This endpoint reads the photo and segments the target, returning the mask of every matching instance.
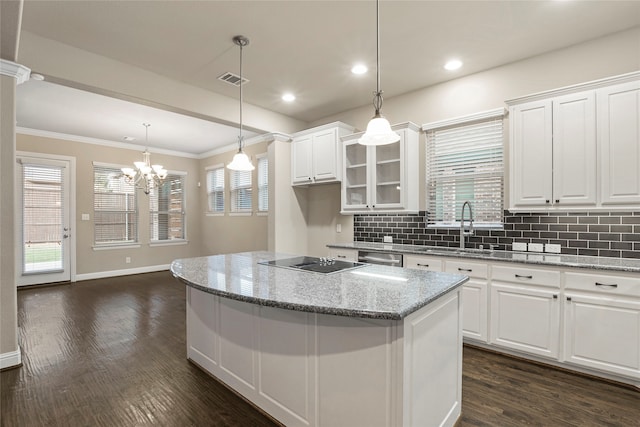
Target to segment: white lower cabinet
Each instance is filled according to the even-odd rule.
[[[334,248],[330,248],[328,256],[337,260],[357,262],[358,260],[358,250],[352,249]]]
[[[559,355],[560,309],[559,299],[560,289],[560,273],[550,271],[527,268],[494,266],[493,271],[493,280],[491,286],[491,309],[490,322],[491,326],[490,343],[499,346],[543,357],[557,359]]]
[[[445,272],[468,275],[471,279],[463,285],[462,295],[463,305],[463,338],[488,343],[488,320],[487,316],[488,298],[488,265],[485,263],[471,262],[464,260],[446,260]]]
[[[597,275],[589,275],[577,273],[566,273],[564,308],[564,361],[569,363],[637,379],[640,379],[640,299],[640,278],[625,276]]]
[[[403,261],[403,266],[408,268],[412,268],[430,271],[442,272],[444,263],[443,258],[435,257],[431,257],[416,255],[405,255]]]

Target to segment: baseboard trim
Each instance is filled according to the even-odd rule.
[[[19,348],[15,351],[0,354],[0,370],[6,369],[19,366],[22,364],[21,357],[21,352]]]
[[[169,264],[163,264],[165,265],[160,265],[141,267],[127,269],[106,271],[91,273],[80,274],[76,274],[75,278],[75,282],[97,279],[112,277],[145,273],[161,271],[168,270],[170,266]]]

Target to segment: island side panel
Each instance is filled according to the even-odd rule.
[[[405,426],[454,426],[461,413],[462,395],[462,311],[461,288],[458,288],[410,315],[404,321],[404,355],[403,420]]]

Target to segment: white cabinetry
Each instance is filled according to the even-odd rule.
[[[443,258],[436,257],[432,257],[417,255],[405,255],[403,258],[403,266],[409,268],[421,269],[423,270],[440,272],[444,271],[444,262]]]
[[[491,289],[491,327],[490,340],[492,344],[548,358],[558,358],[559,354],[560,310],[559,300],[560,286],[560,273],[551,271],[528,268],[494,266],[493,271]]]
[[[342,205],[341,213],[346,214],[370,212],[374,211],[389,212],[417,212],[419,195],[418,169],[419,165],[418,146],[419,127],[411,122],[396,125],[391,128],[401,136],[400,142],[379,146],[364,146],[357,143],[362,133],[350,135],[343,138],[344,177],[342,181]]]
[[[598,135],[600,144],[601,176],[602,205],[626,205],[631,204],[640,205],[640,81],[636,81],[597,90],[598,116]]]
[[[329,248],[329,257],[339,260],[347,261],[358,262],[358,250],[353,249],[333,248]]]
[[[291,177],[293,185],[307,185],[311,184],[337,182],[341,180],[342,172],[342,154],[340,138],[353,132],[354,128],[341,122],[336,122],[299,132],[293,135],[292,144]]]
[[[457,260],[446,260],[445,272],[468,275],[470,278],[463,286],[462,294],[463,306],[463,337],[477,341],[488,342],[488,333],[487,329],[488,325],[488,266],[486,263],[472,262],[461,259]]]
[[[640,72],[556,90],[508,101],[510,108],[510,210],[609,210],[613,208],[628,208],[632,205],[640,206],[640,79]]]
[[[564,311],[565,315],[564,334],[565,338],[564,361],[586,367],[640,379],[640,300],[640,278],[628,276],[582,274],[577,273],[566,273]]]

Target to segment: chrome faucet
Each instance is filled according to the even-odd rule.
[[[460,249],[465,249],[465,236],[472,236],[474,232],[473,229],[473,212],[472,207],[469,201],[465,201],[462,206],[461,212],[460,227]],[[469,231],[465,231],[464,224],[464,220],[465,206],[468,206],[469,210]]]

